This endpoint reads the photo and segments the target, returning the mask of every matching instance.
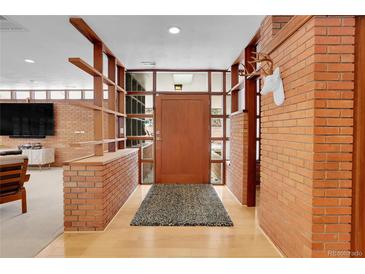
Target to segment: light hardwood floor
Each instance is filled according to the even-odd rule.
[[[148,191],[149,186],[139,186],[109,225],[104,232],[94,232],[64,233],[39,253],[37,257],[281,257],[281,255],[259,228],[255,208],[248,208],[240,205],[230,192],[223,186],[214,186],[234,223],[234,227],[133,227],[128,225]]]

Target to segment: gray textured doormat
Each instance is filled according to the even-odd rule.
[[[133,219],[130,225],[133,226],[233,226],[233,223],[213,187],[207,184],[154,184],[149,191]]]

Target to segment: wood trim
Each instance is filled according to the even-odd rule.
[[[363,46],[365,43],[365,16],[357,16],[356,19],[355,46],[355,79],[354,102],[354,133],[353,156],[353,177],[352,200],[352,211],[351,234],[351,250],[354,252],[363,252],[361,257],[365,257],[365,186],[364,182],[365,174],[364,170],[365,164],[365,122],[364,118],[365,114],[365,80],[363,76],[365,71],[365,50]]]
[[[142,184],[142,149],[140,146],[138,149],[138,184]]]
[[[233,91],[237,91],[237,92],[244,88],[244,79],[240,81],[235,85],[228,91],[227,90],[227,94],[229,94],[233,92]]]
[[[211,158],[210,163],[224,163],[225,160],[221,159],[212,159]]]
[[[141,119],[146,118],[152,118],[155,116],[152,114],[127,114],[127,118],[143,118]]]
[[[123,141],[127,138],[110,138],[112,139],[95,140],[97,141],[91,140],[93,141],[85,141],[70,143],[69,145],[72,147],[77,147],[93,145],[97,145],[111,143],[119,141]],[[103,156],[101,155],[95,155],[98,156]]]
[[[115,57],[115,56],[111,51],[103,42],[99,37],[92,29],[82,18],[78,17],[72,17],[68,20],[73,26],[93,44],[98,43],[102,43],[102,51],[106,53],[109,56]],[[120,66],[125,67],[121,61],[116,58],[116,61],[119,67]]]
[[[226,72],[223,72],[223,85],[222,89],[224,94],[223,95],[223,120],[224,118],[223,127],[223,139],[224,137],[223,144],[222,152],[223,154],[223,166],[222,179],[222,184],[225,185],[226,183],[226,152],[227,146],[226,148],[227,136],[226,137],[227,133],[226,127],[227,127],[226,121],[227,123],[227,118],[229,118],[229,115],[227,115],[226,102],[227,101],[226,98],[227,95],[226,90]]]
[[[76,66],[85,72],[91,75],[92,76],[102,76],[100,72],[90,65],[88,64],[80,58],[74,57],[72,57],[68,59],[70,63],[74,64]]]
[[[224,69],[128,69],[127,72],[132,72],[130,73],[137,72],[225,72],[228,70]]]
[[[280,29],[267,45],[266,45],[260,50],[266,54],[270,54],[292,35],[308,21],[314,16],[311,15],[307,15],[309,16],[292,16],[294,17],[288,21],[282,29]]]
[[[243,151],[247,151],[247,182],[242,182],[247,185],[247,197],[243,197],[247,202],[246,206],[251,207],[255,206],[256,202],[256,113],[257,103],[256,78],[251,78],[245,77],[245,107],[248,111],[247,112],[248,126],[248,146],[243,148]],[[250,45],[245,48],[245,56],[251,56],[252,52],[256,52],[256,45]],[[247,58],[245,60],[245,66],[249,66]]]
[[[82,18],[72,16],[69,20],[71,24],[93,44],[93,66],[89,65],[80,58],[69,58],[69,61],[93,77],[94,104],[86,104],[79,101],[77,105],[95,110],[93,114],[94,116],[94,141],[82,142],[71,144],[71,146],[87,145],[94,144],[94,152],[96,156],[103,156],[104,152],[104,144],[108,142],[108,152],[115,152],[116,150],[125,148],[125,140],[124,135],[119,132],[120,127],[125,127],[125,100],[124,79],[125,68],[121,61],[117,59],[107,46],[103,42],[100,38]],[[104,53],[106,54],[108,62],[108,76],[103,75],[103,63]],[[104,113],[108,113],[108,130],[104,134]],[[108,85],[108,100],[104,100],[103,95],[104,91],[103,84]],[[104,108],[104,101],[107,101],[108,108]],[[108,139],[103,139],[106,135]],[[84,99],[84,94],[81,98]]]
[[[99,106],[93,104],[81,102],[69,102],[70,105],[74,105],[80,107],[88,108],[94,110],[101,111],[107,113],[116,115],[117,116],[124,117],[128,116],[126,114],[111,110],[112,109],[103,108]]]
[[[239,85],[239,64],[235,64],[231,66],[231,87],[235,87],[238,83]],[[232,90],[231,95],[231,113],[233,113],[239,110],[238,91],[239,90],[234,89],[230,89]]]
[[[127,140],[153,140],[156,139],[152,136],[127,136]]]
[[[152,159],[141,159],[141,162],[144,163],[154,163],[154,160]]]

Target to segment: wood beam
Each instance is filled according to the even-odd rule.
[[[71,63],[78,67],[85,72],[91,75],[92,76],[102,76],[100,72],[90,65],[88,64],[80,58],[77,58],[73,57],[68,59],[70,63]]]

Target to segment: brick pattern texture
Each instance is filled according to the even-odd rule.
[[[64,231],[99,231],[104,229],[112,219],[134,190],[138,184],[138,151],[136,150],[115,160],[104,165],[90,165],[79,163],[72,163],[64,166]]]
[[[0,136],[0,145],[13,148],[26,143],[40,143],[45,147],[51,147],[55,148],[55,166],[62,166],[64,161],[68,161],[73,159],[90,155],[94,153],[92,146],[70,147],[71,143],[94,140],[93,125],[93,110],[88,109],[69,104],[69,101],[49,100],[41,102],[49,102],[54,103],[55,127],[55,136],[48,136],[43,139],[34,139],[24,138],[18,139],[10,138],[7,136]],[[104,132],[107,132],[107,117],[104,117]],[[3,102],[24,102],[24,100],[4,100]],[[84,130],[84,133],[77,133]]]
[[[282,106],[276,106],[271,95],[262,96],[261,110],[261,191],[259,213],[260,225],[277,246],[289,257],[327,257],[336,256],[330,251],[337,250],[348,251],[350,247],[351,209],[351,175],[353,115],[354,63],[354,18],[341,16],[314,16],[270,55],[276,67],[280,67],[284,84],[286,100]],[[276,31],[266,31],[272,27],[273,18],[266,17],[262,25],[259,49],[268,43]]]
[[[75,142],[93,140],[93,111],[91,110],[71,105],[67,103],[54,102],[55,128],[55,136],[48,136],[43,139],[15,139],[4,136],[0,136],[0,144],[7,147],[15,147],[22,144],[29,143],[36,143],[40,142],[43,146],[55,148],[55,166],[62,166],[63,161],[72,159],[88,155],[93,154],[92,147],[71,148],[68,144]],[[84,131],[84,134],[75,133],[75,131]]]
[[[247,181],[247,151],[244,151],[243,147],[247,147],[248,142],[247,119],[247,113],[243,112],[231,115],[230,130],[230,164],[227,168],[227,179],[226,184],[229,189],[233,194],[239,201],[243,205],[247,204],[247,184],[244,183]]]

